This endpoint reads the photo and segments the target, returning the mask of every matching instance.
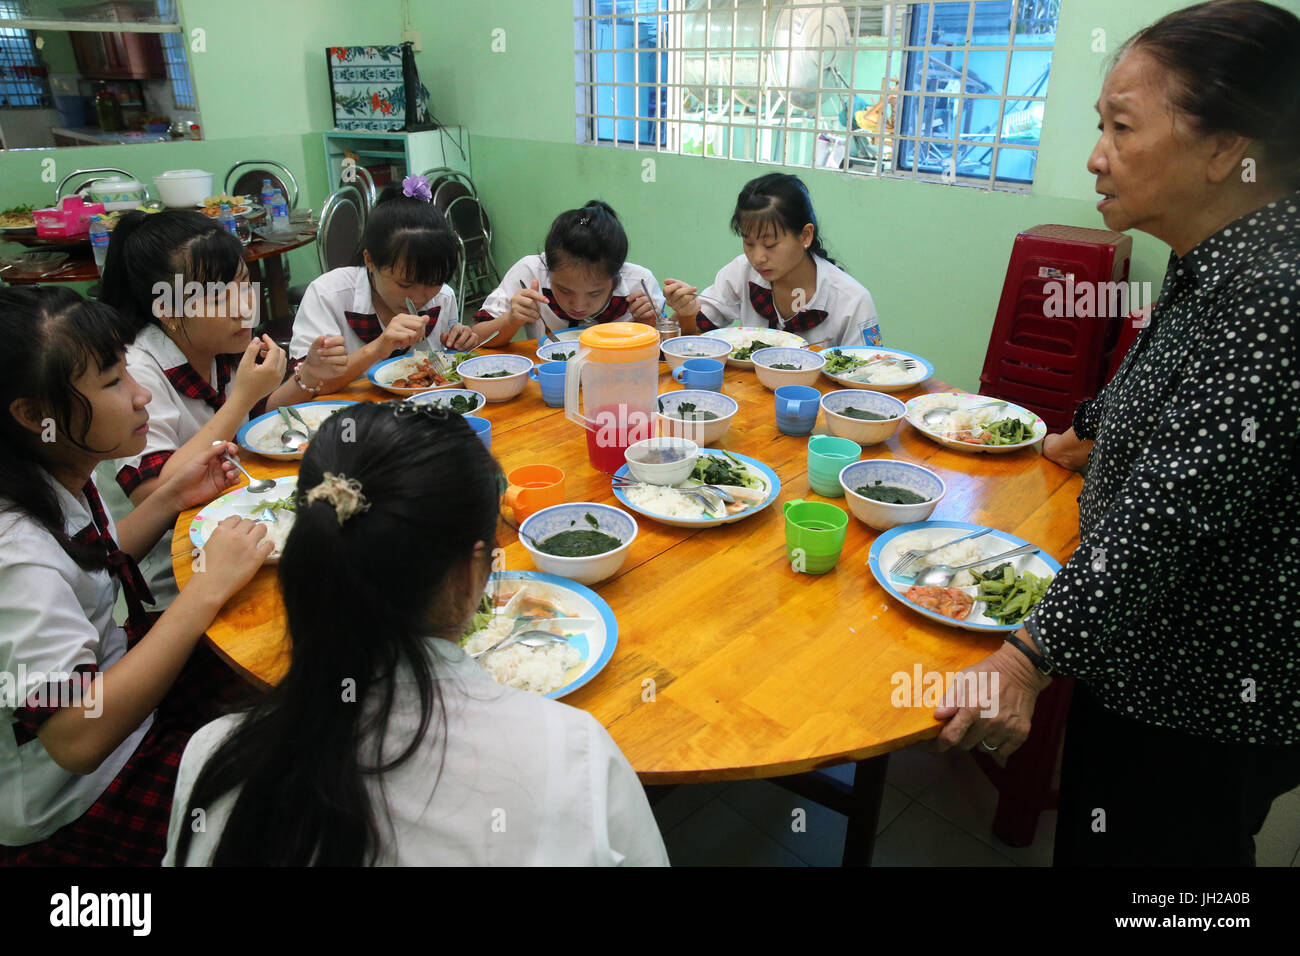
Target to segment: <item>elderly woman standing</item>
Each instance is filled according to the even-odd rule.
[[[1107,388],[1077,410],[1072,429],[1045,442],[1044,454],[1066,467],[1088,470],[1080,500],[1080,546],[1022,629],[974,669],[1001,672],[1000,713],[988,720],[969,709],[940,709],[941,745],[1011,753],[1025,740],[1037,693],[1057,674],[1077,678],[1064,751],[1055,857],[1056,865],[1199,864],[1254,865],[1254,841],[1274,798],[1300,784],[1300,612],[1294,588],[1300,581],[1300,480],[1296,461],[1300,422],[1300,356],[1295,337],[1300,295],[1300,19],[1275,6],[1253,0],[1215,0],[1172,13],[1128,40],[1106,78],[1098,104],[1100,137],[1089,161],[1107,228],[1149,232],[1172,247],[1163,288],[1149,320]]]

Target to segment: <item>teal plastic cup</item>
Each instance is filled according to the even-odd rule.
[[[811,438],[808,445],[808,470],[810,485],[817,494],[828,497],[842,497],[844,492],[839,480],[839,475],[843,468],[859,460],[862,453],[861,446],[849,439],[826,435],[818,435]]]

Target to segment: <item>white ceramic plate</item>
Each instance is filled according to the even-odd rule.
[[[675,518],[651,511],[632,503],[623,489],[614,488],[614,496],[628,509],[666,525],[684,528],[710,528],[743,520],[765,509],[775,501],[780,491],[780,479],[770,467],[754,458],[736,453],[731,453],[746,464],[752,472],[758,473],[765,485],[766,494],[764,500],[743,511],[720,518]],[[700,456],[710,455],[723,458],[727,457],[723,451],[715,449],[699,449]],[[631,479],[630,471],[626,463],[615,473],[616,477]]]
[[[276,410],[265,414],[243,425],[236,434],[235,441],[242,449],[274,460],[301,460],[305,452],[305,447],[296,451],[287,451],[281,444],[281,438],[286,429],[282,416]],[[353,401],[330,400],[303,403],[293,406],[312,428],[318,428],[321,423],[340,409],[357,403]],[[294,426],[299,431],[303,430],[301,424],[295,421]]]
[[[275,478],[275,488],[263,494],[256,495],[249,492],[246,486],[227,493],[204,506],[196,515],[190,527],[189,536],[195,547],[202,548],[218,524],[226,518],[235,515],[256,520],[269,503],[296,493],[297,476]],[[281,548],[293,523],[293,513],[277,509],[274,513],[278,519],[267,533],[279,539],[276,549],[267,559],[267,563],[278,562]]]
[[[461,382],[459,375],[453,375],[452,380],[440,385],[424,385],[408,388],[394,386],[393,382],[410,374],[418,367],[418,362],[411,354],[389,358],[379,362],[369,368],[366,373],[366,377],[373,385],[390,393],[403,396],[411,396],[439,388],[459,386]],[[473,354],[463,353],[442,352],[443,356],[451,357],[457,354]]]
[[[1005,445],[983,445],[946,436],[941,429],[932,428],[922,422],[922,416],[941,398],[959,410],[963,410],[972,405],[1001,400],[966,392],[955,391],[946,393],[934,393],[915,397],[906,402],[905,420],[927,437],[940,444],[956,450],[973,453],[1005,453],[1031,446],[1043,439],[1047,432],[1047,424],[1035,413],[1008,401],[1005,408],[996,410],[997,414],[993,421],[1008,417],[1018,417],[1033,429],[1033,435],[1029,440],[1015,444]],[[968,437],[975,437],[976,432],[968,432]]]
[[[749,346],[758,341],[772,347],[809,348],[808,342],[797,334],[785,331],[746,327],[731,327],[704,332],[704,336],[721,339],[732,346],[732,353],[726,357],[726,364],[752,370],[753,362],[748,359],[736,359],[735,351]]]
[[[899,539],[913,532],[922,532],[929,535],[931,547],[941,546],[986,526],[954,521],[926,521],[902,525],[884,532],[877,537],[870,548],[868,564],[873,575],[891,596],[912,610],[944,625],[977,632],[1007,632],[1016,630],[1021,624],[1000,624],[983,613],[983,604],[977,601],[967,620],[954,619],[923,607],[907,599],[905,595],[913,584],[912,577],[896,578],[887,573],[900,555]],[[1017,573],[1029,572],[1041,577],[1055,577],[1062,565],[1046,552],[1040,551],[1008,559]],[[1011,534],[994,529],[974,540],[984,555],[994,555],[1030,543]],[[977,588],[969,587],[961,589],[974,597]],[[906,550],[908,546],[904,541],[901,550]]]
[[[864,359],[870,359],[878,356],[898,358],[909,358],[917,362],[919,366],[905,381],[882,384],[854,380],[842,374],[830,374],[823,365],[823,374],[843,387],[869,390],[888,393],[902,391],[913,387],[933,375],[934,369],[932,364],[918,355],[900,350],[868,346],[835,346],[823,350],[821,354],[829,361],[831,352],[836,351]]]

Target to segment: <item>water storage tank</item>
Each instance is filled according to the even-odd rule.
[[[709,110],[730,110],[726,94],[716,88],[729,87],[740,106],[761,110],[761,90],[766,87],[778,90],[803,87],[788,94],[791,105],[798,109],[817,109],[817,87],[827,85],[822,77],[836,62],[847,63],[850,50],[820,52],[820,47],[847,47],[853,44],[849,19],[842,6],[822,6],[819,0],[688,0],[682,26],[682,80],[691,94],[708,105]],[[830,89],[840,88],[833,80]]]

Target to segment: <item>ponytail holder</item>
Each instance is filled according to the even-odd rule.
[[[363,495],[360,482],[355,479],[349,479],[342,475],[326,472],[322,481],[311,489],[306,496],[306,503],[310,504],[318,500],[327,501],[334,509],[340,527],[348,520],[360,512],[369,510],[370,505]]]
[[[587,226],[590,220],[590,217],[584,215],[579,219],[577,224],[580,226]]]
[[[415,198],[428,202],[432,200],[432,190],[429,182],[424,176],[416,174],[405,177],[402,182],[403,193],[406,197]]]

